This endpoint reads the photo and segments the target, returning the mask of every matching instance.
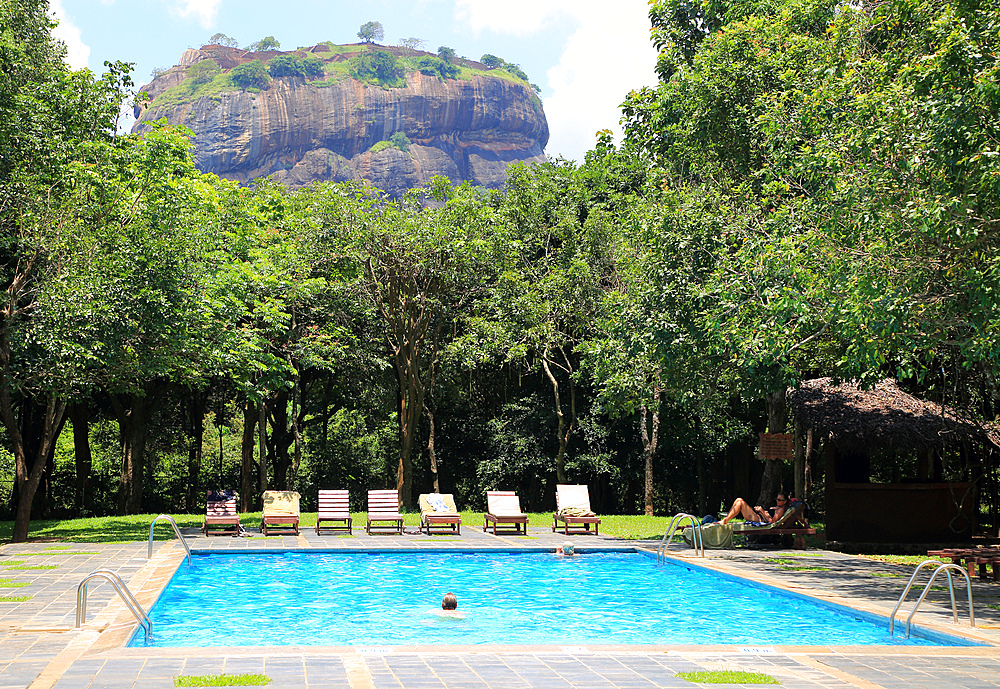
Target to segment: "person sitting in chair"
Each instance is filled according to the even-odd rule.
[[[767,510],[760,506],[751,507],[743,498],[737,498],[734,502],[727,515],[721,520],[721,524],[726,524],[735,517],[742,516],[746,523],[755,526],[765,526],[781,519],[788,509],[797,509],[802,502],[783,493],[779,493],[776,498],[777,506],[773,516]]]

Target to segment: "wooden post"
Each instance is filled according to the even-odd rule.
[[[796,420],[795,424],[794,441],[794,496],[800,499],[805,499],[805,449],[802,434],[802,426],[800,421]]]

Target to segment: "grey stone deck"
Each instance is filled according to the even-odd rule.
[[[974,638],[994,645],[980,648],[876,647],[570,647],[557,645],[532,647],[406,647],[348,648],[301,647],[126,649],[123,643],[135,625],[106,583],[95,581],[90,587],[87,626],[75,631],[76,586],[86,574],[105,567],[118,573],[147,607],[153,601],[184,554],[177,541],[157,541],[152,561],[146,559],[146,543],[106,544],[32,543],[0,546],[0,596],[31,596],[24,602],[0,602],[0,689],[173,688],[174,676],[259,672],[272,678],[271,688],[296,687],[346,689],[641,689],[696,686],[676,676],[678,672],[712,669],[737,669],[764,672],[778,678],[786,688],[851,687],[897,689],[923,687],[998,687],[1000,678],[1000,583],[974,582],[977,625]],[[912,569],[826,551],[795,552],[742,549],[710,553],[704,560],[675,545],[671,557],[883,615],[891,609]],[[194,550],[502,548],[552,549],[567,537],[534,527],[527,537],[486,535],[475,525],[467,525],[459,537],[415,534],[369,536],[357,529],[353,537],[323,535],[305,529],[300,536],[206,538],[190,528],[185,535]],[[962,627],[953,627],[945,591],[935,591],[916,619],[923,626],[950,632],[968,630],[966,606],[960,605]],[[652,547],[656,544],[625,541],[603,536],[571,536],[579,549]]]

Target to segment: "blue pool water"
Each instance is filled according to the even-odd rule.
[[[658,566],[653,558],[637,553],[594,553],[565,558],[546,553],[287,553],[267,554],[196,554],[191,565],[183,563],[151,611],[154,646],[497,644],[736,644],[740,645],[949,644],[949,640],[905,639],[888,637],[886,624],[869,622],[862,614],[698,568],[671,563]],[[441,597],[449,591],[456,593],[462,618],[439,615]],[[129,645],[146,646],[139,630]]]

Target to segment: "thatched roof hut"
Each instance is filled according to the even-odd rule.
[[[938,403],[921,400],[901,390],[895,381],[887,378],[868,390],[847,381],[836,385],[827,377],[804,382],[799,388],[788,391],[787,401],[799,427],[821,438],[824,461],[824,494],[827,539],[836,541],[897,543],[955,542],[967,539],[975,533],[982,487],[980,479],[985,460],[1000,443],[996,428],[965,419]],[[896,462],[897,470],[909,455],[908,471],[897,471],[896,483],[884,483],[872,479],[872,456],[881,456],[883,461]],[[958,473],[944,474],[943,456],[963,457]]]
[[[1000,447],[1000,434],[995,429],[962,418],[939,404],[917,398],[903,391],[893,379],[884,379],[868,390],[846,381],[834,386],[832,378],[820,378],[803,382],[800,388],[788,390],[788,403],[795,416],[803,425],[828,438],[843,449],[854,448],[891,447],[902,450],[923,451],[941,450],[947,445],[967,441],[981,442],[985,439]]]

